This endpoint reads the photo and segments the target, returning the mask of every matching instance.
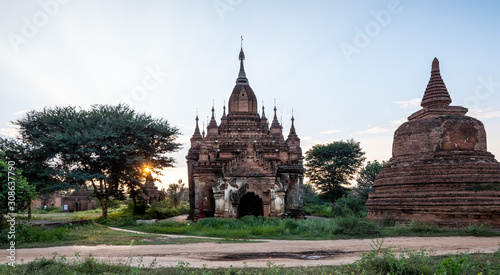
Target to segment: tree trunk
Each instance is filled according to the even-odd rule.
[[[100,204],[101,202],[102,213],[102,217],[106,219],[107,219],[108,206],[108,202],[107,199],[103,198],[99,198]]]
[[[28,220],[31,220],[32,215],[32,211],[31,207],[32,201],[33,200],[29,199],[28,212]]]

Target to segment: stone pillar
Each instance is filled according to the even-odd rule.
[[[225,206],[224,199],[224,193],[223,191],[221,192],[214,193],[215,208],[215,212],[214,216],[220,218],[224,217],[224,210]]]
[[[270,211],[270,205],[268,204],[263,204],[263,213],[264,217],[269,217]]]

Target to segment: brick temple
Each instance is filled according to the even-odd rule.
[[[406,123],[402,124],[395,132],[393,142],[392,157],[387,165],[383,168],[374,184],[374,193],[370,195],[367,202],[368,214],[367,220],[375,221],[388,217],[401,222],[408,222],[412,220],[436,224],[442,226],[465,226],[471,224],[485,224],[500,228],[500,165],[487,150],[486,132],[482,122],[474,118],[466,116],[468,109],[458,106],[450,106],[451,98],[441,77],[438,59],[433,59],[431,76],[421,103],[422,109],[411,115]]]
[[[201,134],[197,115],[195,128],[187,158],[190,208],[189,219],[195,219],[204,217],[237,218],[249,215],[272,217],[290,216],[294,217],[303,215],[302,189],[304,168],[302,162],[303,157],[299,138],[295,130],[293,114],[288,138],[284,139],[282,125],[278,122],[275,105],[273,121],[269,124],[262,105],[262,113],[259,115],[256,95],[250,86],[244,68],[245,55],[242,48],[239,55],[240,69],[236,84],[229,98],[227,115],[225,105],[218,125],[216,121],[213,106],[211,120]]]

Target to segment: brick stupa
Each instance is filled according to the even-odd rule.
[[[451,98],[440,75],[439,62],[435,57],[432,64],[431,77],[421,103],[422,109],[411,115],[406,122],[395,131],[393,143],[393,155],[388,164],[383,168],[374,184],[374,193],[370,195],[367,202],[368,214],[367,220],[376,221],[389,217],[399,222],[419,221],[427,223],[434,223],[440,226],[466,226],[472,224],[482,224],[500,227],[500,165],[487,150],[486,133],[482,121],[466,116],[468,109],[458,106],[450,106]]]

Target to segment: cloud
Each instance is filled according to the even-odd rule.
[[[395,131],[402,123],[406,122],[406,120],[408,119],[404,118],[387,125],[381,126],[377,126],[372,128],[354,133],[356,135],[376,134],[386,133]]]
[[[405,109],[412,108],[418,108],[420,105],[421,99],[419,98],[415,98],[407,101],[399,101],[393,102],[396,104],[401,108]]]
[[[17,116],[18,115],[23,115],[31,110],[22,110],[14,113],[13,114]]]
[[[8,127],[10,128],[0,128],[0,135],[7,137],[14,138],[16,138],[18,133],[18,129],[13,127]]]
[[[335,130],[331,130],[321,131],[320,134],[334,134],[343,132],[343,130],[342,129],[339,129]]]
[[[495,118],[499,118],[500,116],[500,109],[492,110],[484,109],[472,109],[474,110],[470,110],[468,115],[472,117],[474,117],[481,120]]]

